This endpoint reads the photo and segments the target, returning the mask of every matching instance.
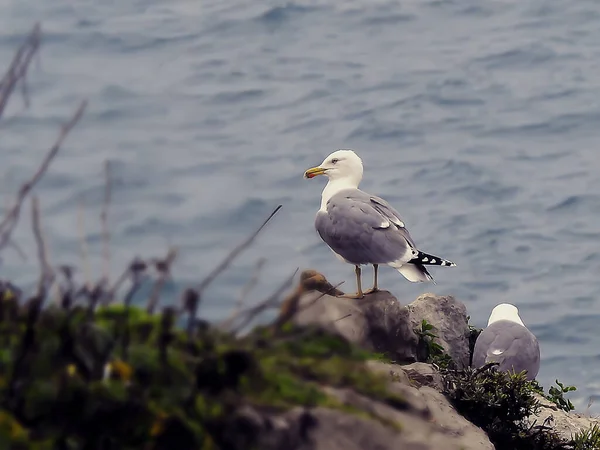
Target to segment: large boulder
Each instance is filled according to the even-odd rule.
[[[568,441],[578,432],[588,429],[594,425],[600,426],[600,419],[587,416],[583,414],[572,411],[568,412],[558,408],[556,404],[538,394],[534,395],[540,404],[540,409],[538,413],[529,417],[528,420],[532,426],[538,425],[542,425],[550,427],[563,439]]]
[[[292,320],[296,325],[318,325],[331,332],[338,333],[350,341],[375,352],[384,352],[396,362],[413,362],[417,360],[417,352],[418,338],[414,331],[408,310],[388,291],[380,291],[368,295],[361,299],[350,299],[326,295],[318,291],[309,291],[299,297],[296,312]]]
[[[457,368],[468,367],[470,357],[469,340],[470,332],[468,326],[466,307],[452,296],[436,296],[432,294],[424,294],[405,307],[389,291],[380,291],[369,294],[361,299],[350,299],[336,296],[340,291],[333,292],[333,288],[323,275],[313,270],[303,271],[299,285],[286,300],[280,312],[279,322],[290,320],[299,325],[318,325],[331,332],[338,333],[350,341],[370,350],[384,353],[396,363],[410,363],[423,359],[419,338],[415,331],[421,329],[423,319],[432,325],[436,340],[452,358]]]
[[[426,442],[434,448],[459,448],[465,450],[493,450],[494,447],[484,431],[460,415],[441,392],[441,376],[431,364],[417,363],[401,366],[374,361],[367,363],[372,371],[390,375],[390,384],[389,389],[400,394],[405,401],[410,405],[402,414],[411,414],[410,422],[404,417],[397,420],[410,425],[407,439],[414,439],[414,442]]]
[[[405,396],[406,406],[399,408],[366,397],[352,390],[327,387],[324,391],[355,412],[320,407],[312,408],[298,408],[282,413],[260,411],[253,407],[245,406],[230,416],[224,429],[224,443],[232,450],[246,449],[249,443],[255,444],[254,448],[265,450],[401,450],[494,450],[483,431],[471,424],[456,413],[440,393],[428,387],[424,387],[425,392],[398,381],[390,380],[402,387],[405,394],[411,392],[410,396]]]
[[[437,296],[433,294],[427,293],[420,296],[407,306],[413,328],[420,328],[423,319],[433,326],[431,332],[437,336],[436,342],[444,348],[445,352],[449,354],[457,368],[464,368],[469,366],[470,354],[469,341],[470,333],[466,306],[451,296]]]

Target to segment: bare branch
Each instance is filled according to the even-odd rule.
[[[47,259],[47,252],[46,245],[43,233],[41,229],[40,221],[39,204],[37,196],[33,196],[32,201],[32,227],[37,247],[38,258],[40,265],[40,278],[38,283],[37,296],[43,302],[47,294],[48,286],[54,281],[54,273]]]
[[[158,273],[158,277],[152,289],[147,306],[147,311],[149,314],[153,314],[155,309],[158,304],[162,288],[170,274],[171,267],[177,255],[177,248],[170,248],[167,255],[164,260],[155,260],[155,267]]]
[[[30,34],[26,40],[17,51],[7,71],[0,80],[0,117],[2,117],[4,111],[12,94],[16,88],[18,83],[21,82],[23,98],[26,106],[30,105],[26,81],[27,72],[31,61],[36,53],[38,52],[41,40],[41,31],[40,24],[36,23]]]
[[[198,286],[197,291],[200,296],[204,290],[218,275],[224,271],[235,258],[240,253],[251,244],[260,232],[282,207],[282,205],[279,205],[255,232],[251,235],[243,242],[230,252],[227,256]]]
[[[86,237],[85,233],[84,212],[84,203],[82,199],[78,205],[78,234],[80,245],[80,252],[83,266],[84,282],[84,287],[89,293],[92,289],[91,274],[88,255],[89,255]]]
[[[103,262],[104,260],[103,276],[106,283],[110,283],[110,235],[108,223],[108,214],[111,198],[111,185],[110,162],[108,159],[105,163],[105,193],[103,207],[101,213],[102,234],[103,240]]]
[[[256,317],[270,308],[275,307],[281,303],[280,297],[283,292],[289,287],[293,280],[299,269],[297,268],[290,277],[285,280],[273,294],[263,301],[256,305],[241,312],[238,316],[242,317],[241,323],[233,330],[233,334],[236,334],[248,325]]]
[[[305,292],[300,285],[300,289],[293,293],[286,299],[278,305],[280,308],[280,313],[274,323],[274,328],[279,329],[286,323],[290,321],[300,312],[309,308],[325,296],[336,292],[338,287],[342,285],[345,282],[343,281],[333,286],[333,285],[322,292],[309,303],[300,307],[299,302],[300,304],[301,295]]]
[[[131,275],[133,273],[143,273],[146,269],[146,262],[137,257],[135,257],[115,282],[108,290],[105,297],[103,304],[105,306],[111,303],[114,299],[116,292]]]
[[[83,100],[71,119],[62,128],[55,144],[52,146],[39,167],[30,180],[24,183],[17,194],[14,204],[9,210],[0,224],[0,251],[9,244],[11,235],[19,219],[23,202],[27,196],[43,176],[58,152],[63,142],[71,130],[81,117],[85,109],[87,101]]]
[[[245,303],[247,297],[251,290],[255,287],[258,282],[261,270],[267,260],[264,258],[259,258],[255,266],[253,274],[250,279],[243,288],[240,294],[240,296],[229,317],[222,321],[218,326],[219,327],[224,329],[228,329],[231,325],[233,320],[238,316],[238,314],[242,309]]]

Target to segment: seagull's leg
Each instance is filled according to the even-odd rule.
[[[342,297],[346,298],[359,299],[364,297],[364,294],[362,290],[361,281],[361,269],[359,265],[355,265],[355,270],[357,285],[357,293],[355,294],[345,294],[340,297]]]
[[[372,288],[364,292],[364,294],[368,294],[371,293],[376,292],[379,290],[378,287],[378,264],[373,264],[374,272],[374,283]]]

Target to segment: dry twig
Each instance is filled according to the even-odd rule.
[[[278,205],[257,230],[253,233],[244,241],[231,251],[219,265],[200,283],[196,289],[188,289],[183,297],[184,303],[181,309],[187,311],[189,315],[187,330],[190,337],[194,330],[194,326],[196,322],[197,311],[201,301],[203,291],[218,275],[224,271],[239,254],[251,244],[266,225],[282,207],[282,205]],[[191,297],[195,300],[190,301]]]
[[[4,249],[10,242],[11,234],[15,227],[19,219],[23,202],[27,196],[44,175],[58,152],[63,142],[71,130],[81,117],[85,109],[87,101],[83,100],[71,119],[62,128],[57,140],[46,155],[40,166],[31,178],[21,186],[17,194],[16,199],[13,205],[8,211],[0,224],[0,251]]]
[[[171,267],[177,255],[177,248],[170,248],[166,257],[162,260],[158,260],[154,261],[158,276],[153,286],[151,294],[150,294],[147,306],[147,311],[149,314],[153,314],[159,301],[162,288],[170,274]]]
[[[229,317],[222,321],[218,326],[219,327],[224,329],[228,329],[231,325],[233,320],[237,317],[238,313],[242,310],[248,295],[258,282],[259,277],[263,266],[266,261],[266,258],[260,258],[257,262],[252,276],[243,288],[240,294],[240,296],[233,309]]]
[[[236,334],[246,327],[252,320],[265,311],[271,308],[276,307],[280,304],[281,300],[280,299],[281,295],[290,285],[299,269],[297,268],[290,277],[287,278],[278,288],[273,294],[263,301],[256,305],[241,312],[238,316],[242,318],[241,322],[232,332]]]
[[[38,284],[37,297],[41,302],[45,299],[49,284],[50,286],[54,279],[54,273],[47,259],[47,251],[44,237],[40,223],[39,202],[37,196],[33,196],[32,201],[32,227],[38,251],[38,258],[40,265],[40,278]]]
[[[85,226],[84,215],[85,209],[83,200],[81,200],[78,205],[78,220],[77,222],[78,234],[80,245],[80,250],[81,258],[83,266],[84,282],[84,289],[88,292],[92,291],[91,272],[89,261],[89,254],[87,244],[87,238],[85,232]]]
[[[103,207],[101,213],[102,234],[103,242],[103,259],[104,263],[103,272],[103,278],[106,283],[109,283],[110,279],[110,233],[108,223],[108,214],[111,198],[111,184],[110,163],[107,159],[105,163],[105,193]]]
[[[2,117],[4,111],[12,94],[16,88],[19,82],[21,82],[23,97],[27,107],[29,104],[29,100],[26,81],[27,72],[31,61],[39,49],[41,38],[41,31],[40,24],[36,23],[30,34],[26,40],[17,51],[7,71],[0,80],[0,117]]]
[[[279,205],[255,232],[228,254],[226,258],[198,285],[197,290],[200,296],[204,290],[218,275],[224,271],[235,258],[240,253],[251,244],[260,232],[282,207],[282,205]]]

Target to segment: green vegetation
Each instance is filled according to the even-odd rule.
[[[573,450],[595,450],[600,449],[600,426],[597,424],[593,424],[589,429],[580,431],[573,436],[572,446]]]
[[[574,406],[570,400],[565,398],[563,394],[576,390],[576,387],[572,386],[565,386],[557,380],[555,380],[557,387],[553,386],[549,387],[549,394],[544,394],[544,397],[556,404],[559,408],[567,412],[574,410]]]
[[[525,419],[539,411],[540,404],[533,395],[537,390],[534,385],[527,380],[524,373],[517,374],[507,373],[495,370],[493,363],[478,369],[468,369],[461,371],[447,371],[444,377],[445,393],[460,413],[476,425],[485,430],[497,450],[556,450],[569,448],[554,432],[542,426],[531,426]]]
[[[387,377],[372,374],[363,363],[370,355],[339,338],[315,329],[297,329],[288,325],[279,331],[268,327],[258,328],[241,339],[208,327],[199,327],[192,335],[174,326],[176,315],[174,309],[166,308],[162,314],[151,315],[140,309],[118,305],[99,308],[93,315],[85,307],[64,308],[52,306],[42,311],[34,300],[19,308],[15,297],[5,296],[0,303],[1,352],[0,357],[0,446],[7,449],[122,449],[130,448],[159,449],[166,448],[195,449],[239,448],[231,445],[238,440],[237,431],[228,424],[229,418],[242,406],[251,406],[260,411],[278,412],[297,406],[323,406],[361,414],[326,394],[322,387],[352,388],[358,392],[396,407],[404,407],[403,399],[386,391]],[[249,448],[254,437],[251,430],[244,430],[244,448]]]
[[[446,369],[452,366],[452,358],[447,354],[442,346],[434,340],[438,337],[431,331],[435,328],[424,318],[421,323],[421,327],[414,330],[419,340],[417,349],[419,361],[435,364],[437,366],[441,369]]]

